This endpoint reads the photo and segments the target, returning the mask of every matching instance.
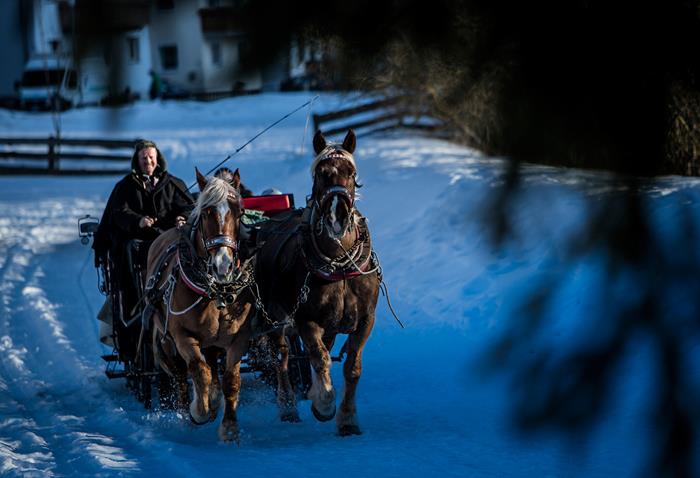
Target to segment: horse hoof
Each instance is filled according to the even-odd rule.
[[[239,432],[237,428],[227,427],[221,427],[219,430],[219,437],[222,442],[227,443],[235,443],[236,445],[240,445],[240,437]]]
[[[189,415],[191,423],[198,426],[203,425],[210,422],[212,420],[208,419],[208,418],[203,421],[199,421],[190,413]]]
[[[311,408],[312,412],[314,416],[318,421],[323,422],[330,421],[335,416],[336,410],[335,404],[334,403],[333,408],[330,414],[326,415],[323,414],[318,411],[312,403]]]
[[[212,420],[216,418],[218,411],[223,403],[223,394],[219,393],[215,393],[210,395],[209,404],[210,410],[210,414],[214,414]]]
[[[297,423],[301,422],[298,412],[296,410],[288,412],[287,412],[281,415],[280,418],[282,422]]]
[[[344,425],[338,428],[338,435],[342,437],[354,435],[361,435],[362,433],[358,425]]]
[[[209,411],[208,411],[201,415],[196,413],[198,408],[196,405],[196,402],[192,401],[188,409],[190,418],[192,422],[196,425],[202,425],[207,423],[212,420]]]

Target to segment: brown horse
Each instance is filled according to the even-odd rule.
[[[357,417],[355,395],[362,368],[361,363],[362,351],[373,327],[380,280],[378,263],[372,251],[371,242],[365,219],[355,207],[356,165],[352,155],[356,144],[355,134],[350,130],[342,144],[328,144],[321,133],[317,132],[313,141],[316,157],[312,165],[313,191],[303,212],[288,216],[285,220],[271,221],[263,235],[265,241],[257,255],[256,276],[265,305],[264,314],[269,321],[295,326],[302,339],[315,372],[314,383],[308,394],[315,417],[321,421],[331,420],[336,414],[335,391],[330,377],[331,358],[330,353],[337,334],[349,334],[342,351],[346,356],[344,367],[345,389],[336,420],[338,434],[342,436],[361,433]],[[281,359],[278,369],[278,398],[282,420],[298,421],[295,400],[288,378],[288,348],[283,338],[278,338]]]
[[[215,419],[221,402],[221,391],[217,363],[218,352],[225,352],[225,366],[223,376],[224,416],[218,432],[223,441],[237,441],[239,435],[236,412],[240,388],[240,360],[247,350],[251,333],[250,314],[253,297],[249,286],[252,280],[252,262],[241,265],[238,255],[239,228],[242,211],[241,199],[237,188],[240,183],[240,176],[237,169],[231,184],[219,178],[207,179],[196,170],[197,180],[201,192],[186,227],[167,231],[156,239],[149,251],[147,295],[154,308],[154,350],[156,362],[175,379],[177,408],[184,410],[188,404],[187,373],[191,376],[194,387],[194,397],[189,406],[190,417],[194,423],[201,424]]]

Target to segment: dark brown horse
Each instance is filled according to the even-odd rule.
[[[288,216],[285,220],[271,221],[262,235],[266,240],[258,253],[256,275],[264,299],[266,319],[271,322],[286,322],[300,333],[315,373],[314,383],[308,394],[315,417],[321,421],[328,421],[336,415],[336,399],[330,373],[332,348],[337,334],[349,334],[342,351],[346,356],[344,367],[345,389],[336,419],[338,433],[342,436],[361,433],[358,421],[355,400],[356,390],[362,369],[362,351],[373,327],[380,280],[378,269],[365,219],[355,207],[356,165],[352,155],[356,144],[355,134],[350,130],[342,144],[328,144],[320,132],[316,133],[313,143],[317,155],[312,165],[313,191],[303,212]],[[282,420],[298,421],[295,400],[287,375],[288,349],[283,337],[278,340],[281,360],[278,375],[278,399]]]
[[[232,184],[216,177],[208,180],[196,170],[200,194],[186,227],[165,232],[154,242],[149,251],[147,293],[154,308],[154,348],[157,363],[175,378],[177,392],[176,403],[179,409],[185,409],[189,400],[187,389],[187,374],[191,376],[194,387],[194,397],[188,408],[192,421],[199,424],[215,419],[221,402],[222,394],[218,373],[217,357],[221,350],[225,353],[225,366],[223,376],[224,417],[219,428],[219,437],[225,441],[238,441],[238,427],[236,413],[240,388],[240,360],[247,350],[251,332],[249,317],[253,298],[249,285],[252,279],[252,264],[241,265],[238,255],[239,226],[242,209],[240,195],[236,187],[240,184],[240,176],[236,170]]]

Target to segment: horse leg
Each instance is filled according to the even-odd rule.
[[[170,374],[173,378],[175,383],[175,396],[173,397],[175,409],[184,415],[187,411],[189,400],[187,374],[187,364],[177,352],[176,346],[172,340],[166,339],[162,344],[162,349],[168,359],[162,363],[166,366],[166,372]]]
[[[243,355],[247,349],[249,337],[246,333],[244,337],[237,337],[233,344],[226,351],[226,362],[223,374],[224,414],[223,419],[219,427],[218,432],[219,437],[222,441],[239,443],[239,430],[237,418],[237,409],[241,385],[240,366],[240,362]]]
[[[207,363],[211,371],[212,379],[209,391],[210,420],[215,420],[222,402],[223,395],[222,394],[221,383],[219,379],[219,373],[218,358],[220,353],[218,349],[212,348],[204,350],[204,355]]]
[[[289,344],[283,332],[278,334],[274,334],[274,341],[277,346],[279,360],[278,360],[276,369],[278,386],[277,389],[277,399],[281,421],[295,423],[300,421],[296,405],[296,398],[289,376]]]
[[[362,370],[362,352],[371,330],[371,325],[350,334],[344,347],[346,357],[343,368],[344,378],[344,389],[339,411],[336,419],[337,431],[340,436],[359,435],[361,432],[357,418],[356,403],[356,392],[357,386]],[[373,324],[373,317],[368,323]]]
[[[154,362],[158,368],[163,370],[174,380],[175,388],[170,396],[160,398],[169,402],[177,410],[181,412],[185,412],[189,400],[187,390],[187,369],[186,364],[182,358],[178,354],[175,344],[171,338],[163,336],[161,331],[158,327],[154,327],[153,340]],[[157,311],[154,316],[158,314]]]
[[[204,424],[210,420],[209,392],[212,378],[212,374],[198,343],[194,338],[185,336],[180,336],[175,339],[178,351],[187,364],[188,371],[192,379],[194,387],[194,397],[190,404],[189,410],[192,421],[196,424]]]
[[[323,336],[322,340],[325,347],[328,352],[331,353],[333,347],[335,342],[336,336],[334,333],[333,335],[329,335]]]
[[[323,336],[323,330],[317,324],[310,322],[306,322],[304,327],[300,327],[300,334],[308,351],[311,364],[314,370],[314,378],[313,383],[308,393],[308,396],[312,402],[311,408],[313,413],[317,420],[322,421],[327,421],[333,418],[336,412],[335,395],[335,391],[333,387],[330,374],[331,360],[330,354],[324,345]]]

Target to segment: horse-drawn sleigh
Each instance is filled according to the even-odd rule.
[[[342,144],[328,144],[319,132],[314,138],[315,159],[311,168],[313,189],[305,208],[295,210],[291,195],[243,198],[239,192],[240,178],[237,170],[233,182],[196,174],[200,192],[186,226],[165,231],[149,247],[137,242],[128,245],[132,280],[137,293],[134,305],[124,303],[123,288],[108,257],[102,263],[102,291],[107,295],[113,326],[111,337],[115,352],[105,356],[108,378],[123,377],[146,407],[152,406],[154,389],[161,408],[188,409],[192,421],[199,424],[215,419],[221,402],[224,406],[224,417],[218,432],[223,441],[238,441],[236,411],[241,384],[240,371],[252,372],[275,384],[281,420],[297,422],[296,398],[310,398],[314,416],[323,422],[336,416],[335,392],[330,376],[331,352],[337,333],[349,334],[343,347],[345,390],[336,419],[339,435],[360,434],[355,405],[355,392],[361,372],[361,352],[373,326],[381,274],[364,216],[355,208],[356,167],[352,154],[355,148],[355,135],[350,131]],[[91,236],[97,227],[94,221],[83,220],[80,224],[81,236]],[[246,211],[255,208],[265,221],[246,221]]]

